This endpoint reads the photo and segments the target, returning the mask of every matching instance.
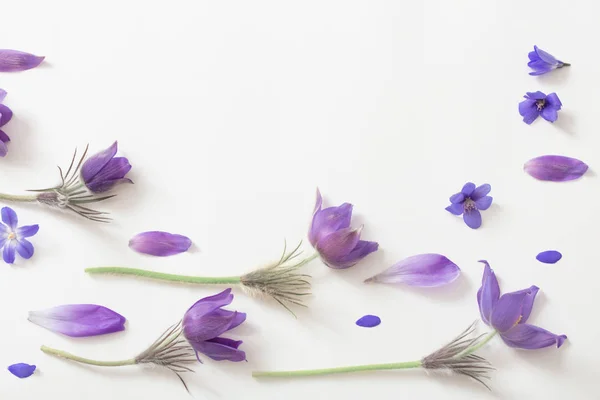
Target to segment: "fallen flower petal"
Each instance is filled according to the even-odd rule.
[[[421,254],[404,259],[386,270],[364,281],[367,282],[392,283],[404,283],[411,286],[424,287],[435,287],[445,285],[450,283],[457,279],[460,274],[460,268],[446,257],[439,254]]]
[[[356,321],[356,325],[363,327],[367,327],[369,328],[377,326],[381,323],[381,319],[377,316],[373,315],[365,315]]]
[[[560,252],[553,250],[550,250],[539,253],[536,257],[536,259],[542,263],[553,264],[557,262],[562,258],[562,254]]]
[[[588,165],[581,161],[573,158],[556,155],[545,155],[529,160],[524,166],[524,170],[530,175],[538,180],[559,182],[568,181],[580,178],[588,169]]]
[[[0,72],[13,72],[22,71],[34,68],[41,64],[45,57],[36,56],[32,54],[20,51],[5,49],[0,49]]]
[[[90,304],[73,304],[71,305],[63,305],[44,310],[29,312],[29,321],[52,331],[60,333],[72,337],[84,337],[101,335],[125,330],[124,324],[126,320],[123,316],[103,306]]]
[[[30,376],[34,373],[36,369],[36,365],[31,365],[24,363],[18,363],[9,366],[8,369],[11,373],[19,378],[26,378]]]
[[[190,248],[192,242],[188,237],[181,235],[158,231],[142,232],[134,237],[129,241],[129,247],[140,253],[158,256],[169,256],[185,252]]]

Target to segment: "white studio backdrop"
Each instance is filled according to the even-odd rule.
[[[131,160],[133,185],[120,187],[118,197],[102,205],[116,220],[110,225],[94,224],[71,215],[18,204],[13,206],[23,224],[40,223],[33,259],[0,266],[0,398],[10,400],[53,399],[190,399],[176,377],[168,372],[131,367],[105,369],[79,365],[45,355],[38,348],[44,344],[90,358],[123,359],[139,353],[199,298],[217,293],[222,288],[186,286],[124,278],[85,275],[83,268],[94,266],[125,266],[192,275],[235,276],[278,257],[283,245],[305,239],[318,185],[328,205],[355,204],[355,224],[364,224],[363,238],[380,242],[380,250],[350,270],[334,271],[314,260],[306,270],[313,275],[313,295],[296,320],[276,304],[251,299],[238,290],[231,308],[248,313],[248,321],[228,336],[243,339],[248,363],[207,362],[186,378],[194,398],[229,399],[598,399],[598,254],[600,121],[597,113],[600,51],[593,44],[600,35],[597,1],[301,1],[103,1],[3,1],[0,47],[23,50],[48,57],[39,69],[0,76],[0,83],[16,116],[5,129],[12,137],[8,156],[0,161],[0,190],[7,193],[57,184],[57,165],[68,164],[74,148],[89,144],[96,152],[118,139],[121,153]],[[541,289],[530,322],[570,337],[563,347],[528,352],[510,349],[497,337],[479,352],[495,365],[490,391],[465,378],[428,376],[421,371],[380,372],[290,380],[254,380],[251,370],[312,368],[410,360],[423,356],[445,343],[479,317],[475,296],[481,280],[481,259],[487,259],[498,275],[503,292],[538,285]],[[28,323],[27,312],[67,303],[98,303],[127,316],[127,331],[107,336],[73,340]],[[362,284],[363,280],[405,257],[426,252],[442,253],[462,267],[461,279],[445,288],[426,290]],[[587,161],[592,171],[576,182],[552,184],[536,181],[522,171],[523,162],[543,154],[562,154]],[[483,213],[483,226],[474,232],[443,209],[466,181],[492,184],[493,207]],[[195,251],[169,258],[147,258],[127,249],[129,237],[146,230],[164,230],[187,235],[195,242]],[[527,127],[516,109],[526,91],[558,92],[564,106],[555,125],[541,120]],[[527,55],[535,43],[573,66],[536,79],[528,75]],[[18,361],[38,365],[37,374],[21,381],[5,369]],[[557,248],[565,257],[553,266],[535,261],[537,252]],[[358,328],[354,320],[368,313],[381,316],[383,324],[373,329]]]

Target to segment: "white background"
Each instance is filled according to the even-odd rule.
[[[190,399],[176,377],[167,372],[131,367],[109,369],[81,366],[40,353],[41,344],[104,360],[128,358],[140,352],[197,299],[222,290],[114,277],[89,277],[82,270],[89,266],[117,265],[210,276],[241,274],[278,256],[285,238],[291,243],[305,238],[318,185],[328,205],[355,204],[355,225],[364,224],[363,238],[380,242],[381,250],[350,270],[335,271],[314,260],[307,269],[315,278],[310,307],[295,319],[275,304],[248,298],[238,290],[232,308],[248,313],[248,321],[227,336],[242,339],[249,363],[207,362],[186,378],[195,398],[216,399],[525,399],[598,399],[598,229],[600,193],[595,172],[600,142],[598,123],[598,7],[594,1],[279,1],[107,1],[96,2],[3,1],[0,47],[24,50],[48,57],[39,69],[0,76],[0,86],[9,92],[6,102],[16,116],[4,129],[12,138],[7,158],[0,159],[0,191],[15,192],[57,184],[56,164],[68,165],[74,147],[89,143],[96,152],[118,139],[122,154],[131,159],[133,185],[119,187],[119,197],[102,205],[116,220],[108,227],[36,206],[14,205],[22,224],[40,223],[34,259],[0,267],[0,398],[5,399]],[[479,353],[495,365],[490,392],[464,377],[431,377],[420,371],[384,372],[292,380],[254,380],[251,370],[310,368],[411,360],[427,355],[479,318],[475,295],[483,272],[479,259],[489,259],[505,292],[536,285],[541,287],[530,322],[570,338],[563,347],[528,352],[510,349],[497,337]],[[26,312],[67,303],[98,303],[112,308],[129,318],[125,332],[97,338],[69,339],[28,323]],[[426,252],[442,253],[462,267],[461,279],[446,288],[426,290],[362,284],[363,280],[404,257]],[[583,179],[565,184],[537,182],[522,171],[523,162],[543,154],[563,154],[584,160],[592,169]],[[475,231],[443,209],[466,181],[492,184],[493,206],[483,214],[483,226]],[[189,235],[197,246],[193,252],[165,259],[141,256],[127,248],[129,237],[146,230],[164,230]],[[516,107],[526,91],[557,92],[564,106],[555,125],[540,119],[529,127],[522,122]],[[574,66],[539,78],[528,76],[527,54],[535,44]],[[36,375],[21,381],[5,369],[18,361],[38,365]],[[565,257],[553,266],[535,261],[537,252],[557,248]],[[358,328],[354,320],[368,313],[379,315],[383,323],[375,329]]]

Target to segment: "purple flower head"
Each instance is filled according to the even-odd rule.
[[[310,243],[318,252],[324,263],[331,268],[338,269],[348,268],[354,265],[369,254],[376,251],[379,247],[377,242],[366,241],[360,240],[362,228],[354,229],[350,228],[351,219],[353,206],[347,202],[337,207],[332,207],[321,209],[322,205],[322,196],[317,188],[317,199],[313,214],[312,224],[308,235]]]
[[[491,186],[488,184],[484,184],[476,187],[474,183],[469,182],[465,184],[460,192],[453,195],[449,199],[452,204],[445,209],[455,215],[463,215],[463,220],[470,228],[475,229],[480,228],[482,221],[480,210],[486,210],[492,205],[493,198],[487,194],[491,191]]]
[[[542,75],[551,71],[555,69],[560,68],[571,65],[558,60],[550,54],[540,49],[536,46],[534,46],[534,50],[528,54],[530,62],[529,60],[528,66],[535,71],[528,73],[533,76]]]
[[[33,311],[29,312],[28,321],[52,331],[72,337],[84,337],[95,336],[123,331],[126,318],[112,310],[100,305],[90,304],[71,304],[67,305],[63,305],[40,311]]]
[[[201,353],[217,361],[227,360],[237,362],[246,360],[245,352],[238,349],[242,342],[222,337],[220,335],[238,326],[246,320],[246,314],[235,311],[224,310],[222,307],[230,304],[234,298],[230,288],[216,295],[204,298],[196,302],[185,314],[183,320],[183,334],[195,351],[197,356]]]
[[[3,224],[0,224],[0,249],[2,249],[4,261],[9,264],[13,264],[17,253],[25,259],[31,258],[34,253],[34,247],[26,238],[33,236],[39,231],[39,225],[33,225],[18,227],[18,219],[14,210],[9,207],[2,207],[1,214]]]
[[[484,323],[492,327],[498,332],[505,343],[511,347],[526,349],[537,349],[555,345],[559,348],[568,337],[565,335],[556,335],[539,327],[526,323],[531,313],[536,295],[539,290],[538,286],[531,286],[530,288],[500,295],[500,288],[496,277],[486,260],[481,260],[485,265],[482,281],[482,285],[477,294],[477,298],[481,317]]]
[[[127,158],[121,157],[115,157],[118,149],[118,145],[116,141],[109,148],[93,156],[86,160],[81,169],[81,176],[87,188],[94,193],[100,193],[105,192],[111,189],[117,184],[126,182],[133,183],[130,179],[124,177],[132,168]]]
[[[550,122],[555,122],[558,117],[558,112],[561,108],[562,104],[556,93],[551,93],[546,95],[542,92],[539,91],[535,92],[527,92],[524,98],[527,99],[519,103],[519,112],[526,124],[530,124],[537,119],[540,115],[546,120]]]
[[[0,49],[0,72],[15,72],[22,71],[34,68],[41,64],[45,57],[41,56],[36,56],[32,54],[20,51],[7,49]]]
[[[5,125],[12,119],[13,114],[12,110],[5,105],[4,104],[0,104],[0,124],[0,128]],[[9,136],[2,130],[0,129],[0,157],[4,157],[8,151],[7,144],[10,140]],[[6,90],[0,89],[0,103],[3,101],[7,94]]]

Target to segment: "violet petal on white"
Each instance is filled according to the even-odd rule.
[[[50,330],[56,332],[72,337],[86,337],[107,334],[122,331],[125,329],[124,325],[126,321],[125,317],[103,306],[92,304],[70,304],[59,306],[44,310],[29,312],[28,320],[35,324]]]
[[[129,241],[129,247],[140,253],[157,256],[169,256],[185,252],[191,247],[192,242],[188,237],[181,235],[158,231],[142,232],[134,237]]]
[[[580,160],[568,157],[556,155],[545,155],[529,160],[524,166],[524,170],[530,175],[538,180],[559,182],[572,180],[580,178],[588,169],[588,165]]]
[[[395,264],[386,270],[364,281],[366,282],[389,283],[403,283],[411,286],[422,287],[435,287],[445,285],[450,283],[457,279],[460,274],[460,268],[446,257],[439,254],[421,254],[409,257]]]

